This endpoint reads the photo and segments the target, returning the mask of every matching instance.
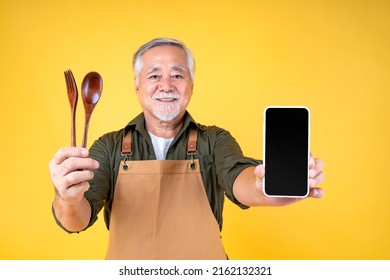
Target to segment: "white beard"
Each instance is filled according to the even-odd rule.
[[[171,99],[175,101],[170,101],[162,102],[158,101],[152,104],[152,111],[155,116],[160,120],[165,122],[170,121],[177,117],[179,115],[181,107],[179,100],[180,99],[180,95],[176,93],[172,93],[160,92],[162,93],[154,94],[152,97],[153,100],[166,99],[168,100]]]

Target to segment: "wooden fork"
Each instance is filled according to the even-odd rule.
[[[68,97],[71,109],[71,145],[72,147],[76,147],[76,131],[75,127],[76,119],[76,110],[78,98],[78,92],[76,83],[73,75],[71,70],[65,70],[64,73],[66,82]]]

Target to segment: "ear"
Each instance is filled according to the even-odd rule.
[[[136,93],[138,94],[139,86],[139,81],[138,84],[135,76],[134,78],[134,84]]]

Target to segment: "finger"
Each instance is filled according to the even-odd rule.
[[[82,198],[83,197],[85,192],[89,189],[90,185],[87,181],[83,181],[85,182],[82,182],[69,188],[67,193],[68,197],[78,197]]]
[[[88,170],[82,170],[78,171],[75,171],[68,174],[64,177],[65,185],[69,188],[73,186],[92,179],[94,177],[94,173],[92,171]]]
[[[86,169],[93,170],[98,168],[99,166],[99,162],[91,158],[81,158],[71,157],[73,158],[69,158],[62,162],[59,166],[63,171],[64,175],[70,172],[78,170],[82,170]]]
[[[52,166],[50,169],[50,176],[54,184],[55,185],[59,186],[63,186],[64,184],[64,176],[65,176],[72,173],[77,171],[88,170],[93,170],[98,168],[100,163],[93,159],[89,158],[68,158],[60,164],[58,165]]]
[[[265,170],[264,165],[260,164],[262,165],[258,165],[255,169],[254,172],[256,176],[256,177],[261,179],[263,178],[265,174]]]
[[[314,198],[322,198],[324,196],[324,192],[323,189],[319,188],[311,188],[309,192],[309,195],[307,196]]]
[[[265,172],[265,170],[264,165],[258,165],[254,170],[255,178],[256,176],[256,181],[255,186],[256,184],[256,189],[260,192],[264,191],[263,190],[263,179]]]
[[[51,161],[51,165],[56,165],[60,164],[65,160],[68,158],[73,157],[79,157],[83,158],[88,157],[89,153],[89,151],[87,149],[78,147],[61,147],[56,153]]]
[[[309,167],[310,169],[314,167],[315,167],[315,160],[311,153],[310,154],[309,163]]]
[[[321,172],[322,171],[324,167],[324,163],[320,158],[316,158],[315,161],[315,170],[318,172],[316,172],[317,174]]]
[[[325,174],[322,172],[321,172],[314,177],[315,178],[310,178],[309,182],[309,186],[312,188],[313,188],[321,183],[325,180]]]
[[[92,171],[88,170],[80,170],[72,172],[71,172],[63,176],[60,176],[53,178],[53,184],[56,190],[61,193],[66,192],[69,188],[84,182],[90,180],[94,177],[94,173]]]
[[[322,172],[324,165],[323,161],[319,158],[315,158],[317,159],[313,159],[313,163],[309,170],[309,178],[313,178],[317,176],[318,174]]]
[[[61,199],[70,202],[68,201],[77,200],[81,200],[83,197],[85,192],[89,189],[90,185],[87,181],[83,181],[85,182],[79,182],[81,183],[72,186],[66,189],[56,191],[56,195],[61,198]]]

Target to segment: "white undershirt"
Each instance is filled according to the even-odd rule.
[[[166,155],[170,145],[174,138],[164,138],[156,136],[149,132],[152,142],[156,156],[157,160],[164,160],[166,159]]]

